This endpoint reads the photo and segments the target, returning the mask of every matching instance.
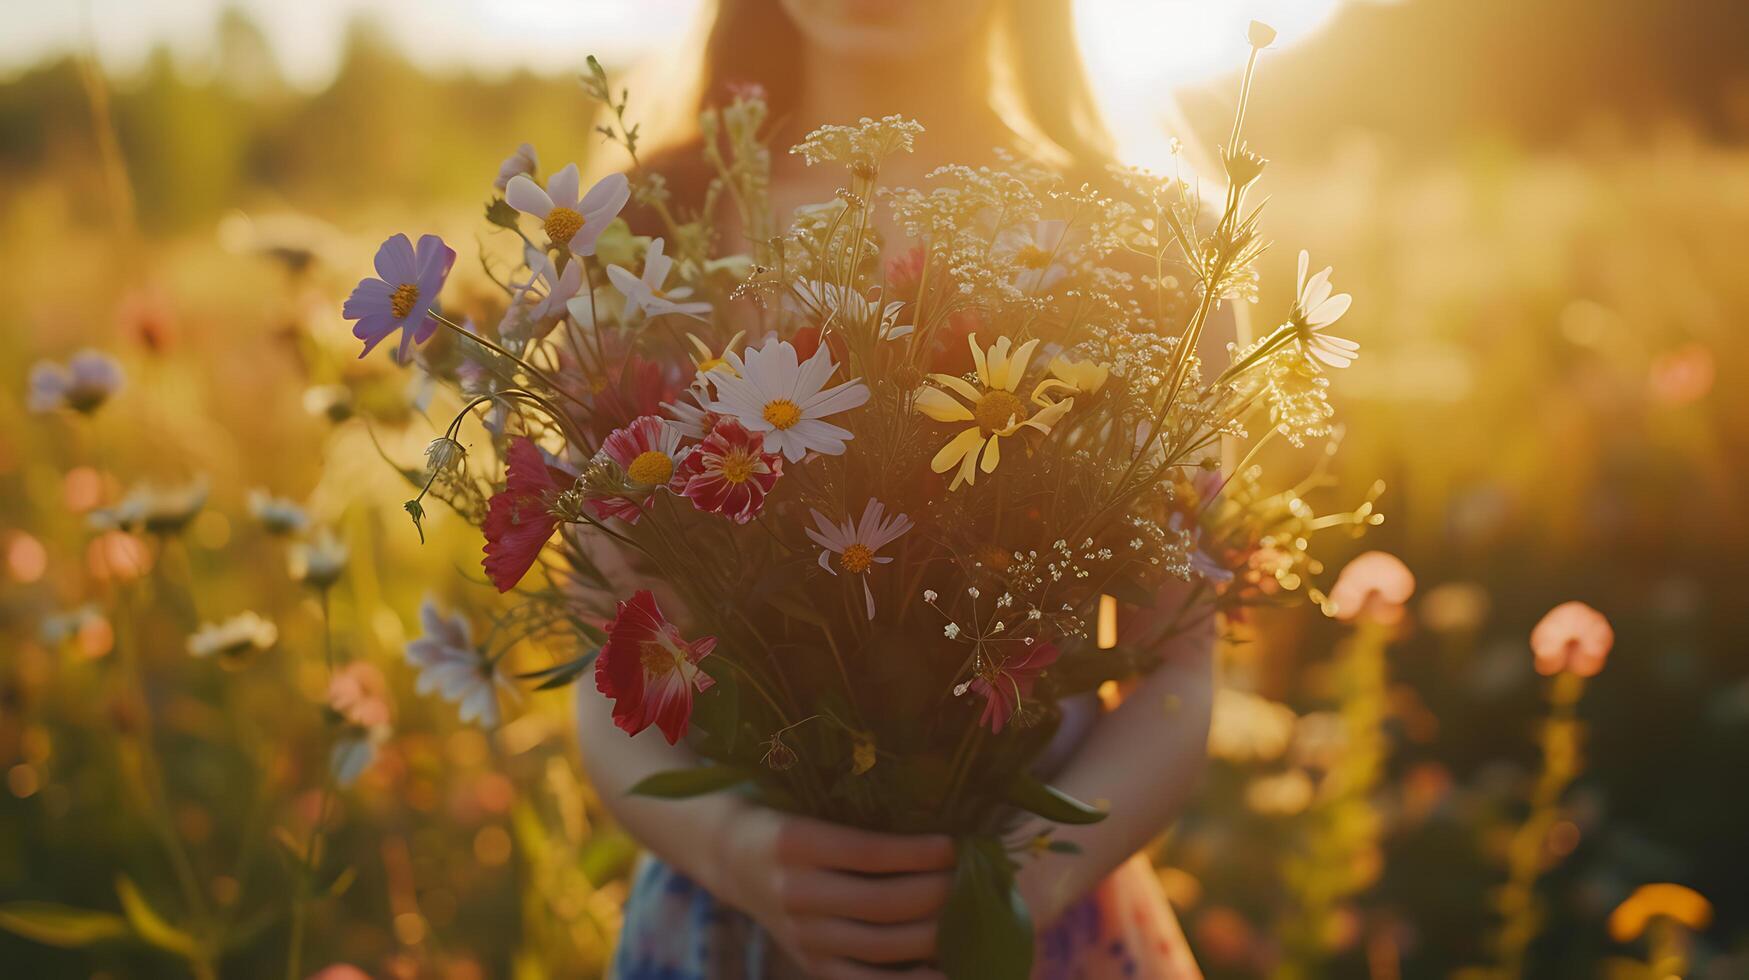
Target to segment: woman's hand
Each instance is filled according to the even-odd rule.
[[[928,962],[936,953],[937,919],[949,893],[955,856],[951,839],[942,835],[891,835],[860,830],[746,804],[721,826],[717,861],[706,887],[749,915],[809,974],[830,980],[891,980],[896,977],[940,978],[938,970],[920,966],[898,971],[865,965]]]

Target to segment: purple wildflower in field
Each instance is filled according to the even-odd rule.
[[[379,278],[362,279],[344,304],[343,317],[359,321],[354,328],[354,335],[365,342],[361,358],[396,330],[404,330],[396,360],[406,363],[412,344],[426,341],[439,325],[430,312],[456,259],[456,252],[435,235],[422,236],[416,249],[403,233],[385,240],[374,259]]]
[[[48,413],[64,408],[87,414],[93,412],[123,386],[123,373],[119,363],[108,355],[98,351],[87,349],[75,353],[64,366],[50,361],[39,361],[30,371],[27,397],[28,407],[34,413]]]

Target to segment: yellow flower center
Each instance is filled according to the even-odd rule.
[[[734,450],[723,457],[720,469],[724,479],[731,484],[740,484],[746,482],[753,474],[755,463],[753,456],[742,450]]]
[[[674,471],[673,459],[665,453],[657,450],[649,450],[638,455],[627,468],[627,473],[630,479],[637,483],[653,486],[659,486],[667,483]]]
[[[872,550],[867,546],[861,543],[853,543],[844,549],[839,560],[841,567],[847,572],[854,574],[866,571],[872,563],[874,555]]]
[[[763,418],[775,428],[779,430],[786,430],[797,424],[801,419],[801,412],[798,406],[788,398],[780,398],[767,403],[763,411]]]
[[[658,677],[666,675],[676,669],[677,663],[675,656],[660,643],[652,642],[643,644],[640,653],[641,665],[645,672]]]
[[[546,218],[544,224],[544,231],[555,244],[567,244],[586,223],[584,217],[574,209],[562,207],[554,207]]]
[[[979,400],[974,412],[975,419],[981,431],[987,436],[1008,427],[1011,421],[1023,420],[1026,416],[1025,406],[1017,396],[1005,390],[998,389],[986,393]]]
[[[403,283],[396,287],[391,298],[391,311],[393,318],[402,319],[410,314],[419,297],[419,289],[417,285],[412,283]]]
[[[1051,260],[1051,253],[1035,245],[1027,245],[1018,251],[1016,258],[1016,263],[1024,268],[1037,270],[1045,268]]]

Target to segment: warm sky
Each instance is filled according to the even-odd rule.
[[[297,84],[318,88],[332,75],[348,23],[362,15],[378,21],[412,58],[428,67],[529,68],[546,71],[574,71],[586,50],[614,60],[633,60],[690,21],[701,0],[148,0],[0,0],[6,11],[0,38],[0,77],[90,42],[110,69],[125,73],[161,42],[195,63],[209,43],[218,14],[227,6],[241,9],[265,31],[284,71]],[[1280,30],[1280,45],[1291,44],[1326,23],[1341,0],[1075,0],[1082,42],[1108,115],[1135,160],[1159,160],[1165,137],[1146,107],[1159,105],[1160,88],[1194,82],[1232,69],[1243,62],[1245,25],[1256,17]]]

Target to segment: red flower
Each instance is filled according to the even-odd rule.
[[[790,341],[797,354],[798,362],[805,362],[819,350],[822,332],[820,325],[812,325],[798,329]],[[835,329],[827,336],[826,341],[835,364],[842,365],[848,360],[848,348],[842,329]]]
[[[692,708],[694,691],[707,691],[715,681],[697,666],[715,647],[717,638],[708,636],[688,642],[662,614],[651,591],[639,589],[630,600],[618,602],[615,619],[608,625],[608,638],[595,664],[597,690],[615,701],[613,716],[616,726],[634,736],[655,723],[670,744],[674,744],[686,733]]]
[[[571,475],[549,464],[535,443],[524,437],[513,440],[507,453],[506,489],[491,498],[483,525],[486,541],[483,565],[488,576],[500,592],[507,592],[516,585],[532,566],[557,526],[559,520],[549,512],[550,499],[571,482]]]
[[[968,689],[986,698],[986,703],[979,723],[988,725],[993,733],[999,733],[1017,709],[1021,700],[1031,696],[1035,682],[1041,673],[1059,657],[1059,650],[1053,643],[1036,641],[1019,656],[1009,658],[1001,664],[990,678],[979,676],[970,682]]]
[[[685,482],[679,469],[687,452],[680,448],[681,433],[674,425],[655,415],[644,415],[610,434],[601,449],[622,468],[630,482],[641,490],[637,500],[620,497],[588,501],[588,508],[599,518],[617,517],[634,524],[651,505],[655,488],[664,487],[676,495],[683,491]]]
[[[681,466],[680,475],[685,481],[683,493],[700,510],[722,514],[739,523],[746,523],[761,511],[766,496],[782,474],[782,454],[764,452],[764,435],[749,432],[732,418],[722,418],[712,429],[709,435],[687,455]]]

